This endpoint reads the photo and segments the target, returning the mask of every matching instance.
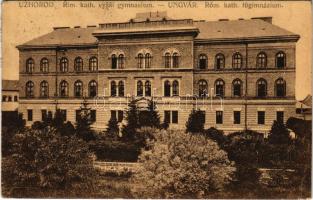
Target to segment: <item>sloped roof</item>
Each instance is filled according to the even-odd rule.
[[[219,21],[195,21],[191,27],[198,28],[200,32],[196,38],[196,40],[213,40],[215,39],[220,40],[250,38],[274,37],[291,36],[299,37],[299,36],[291,32],[272,24],[260,19],[250,19],[246,20],[241,20]],[[34,39],[17,47],[49,46],[68,45],[91,45],[97,43],[97,38],[92,33],[98,33],[102,31],[106,32],[106,29],[102,29],[98,27],[89,27],[85,28],[62,28],[56,29],[49,33]],[[144,28],[144,27],[137,28],[139,29],[134,28],[134,31],[147,31],[151,29],[151,27]],[[117,31],[122,31],[129,32],[129,30],[125,28],[126,29],[120,29]]]
[[[305,99],[301,101],[299,101],[307,106],[312,107],[312,96],[311,95],[307,95]]]
[[[20,90],[18,88],[18,80],[2,80],[2,90],[5,91],[16,91]]]

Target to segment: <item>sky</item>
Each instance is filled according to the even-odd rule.
[[[115,8],[104,9],[99,6],[105,1],[91,2],[95,7],[81,8],[81,2],[66,2],[73,3],[76,7],[64,7],[63,1],[53,2],[48,2],[52,7],[35,7],[39,4],[27,4],[24,2],[11,1],[2,3],[2,79],[17,80],[18,76],[19,60],[17,46],[32,39],[52,31],[53,27],[66,26],[72,27],[77,26],[85,27],[88,25],[98,25],[99,23],[118,22],[125,22],[134,17],[137,12],[167,11],[167,15],[171,18],[190,18],[196,20],[202,20],[213,21],[226,18],[233,20],[240,18],[248,19],[252,17],[269,16],[273,16],[273,24],[277,25],[285,29],[297,34],[301,37],[296,46],[296,98],[299,100],[303,99],[307,94],[311,94],[311,83],[312,43],[312,32],[311,1],[269,1],[274,5],[280,4],[279,8],[266,8],[248,9],[242,7],[242,2],[237,2],[237,8],[224,8],[224,2],[212,2],[220,7],[205,7],[205,2],[200,2],[183,5],[190,6],[196,6],[196,8],[184,8],[180,7],[173,8],[176,3],[163,1],[151,1],[152,6],[135,8],[121,8],[126,3],[129,7],[129,2],[111,2]],[[261,0],[254,3],[263,3]],[[182,6],[183,3],[180,4],[176,6]],[[150,3],[145,1],[146,5]]]

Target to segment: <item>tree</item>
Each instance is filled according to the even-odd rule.
[[[187,122],[186,123],[186,132],[195,133],[200,133],[204,131],[204,115],[202,111],[193,109],[190,114]]]
[[[220,191],[232,180],[231,176],[235,169],[232,163],[228,160],[227,153],[219,148],[217,144],[201,135],[194,135],[178,131],[159,131],[155,135],[156,139],[149,150],[143,151],[139,158],[139,166],[132,178],[134,185],[132,192],[136,198],[195,198],[208,197],[214,191]]]
[[[63,189],[63,190],[76,188],[85,189],[92,188],[95,179],[96,173],[95,169],[93,167],[93,157],[88,148],[87,143],[75,136],[62,136],[55,128],[51,128],[39,129],[41,130],[24,129],[14,136],[13,141],[13,155],[3,160],[2,171],[2,179],[5,187],[10,188],[19,187],[23,188],[28,187],[52,189]]]
[[[91,124],[95,123],[92,121],[91,114],[91,108],[88,108],[88,104],[85,98],[80,108],[80,114],[78,118],[77,117],[76,128],[76,132],[77,136],[85,140],[86,141],[94,140],[96,138],[94,132],[91,128]]]
[[[118,122],[115,117],[111,117],[109,121],[107,126],[108,126],[106,130],[106,134],[111,138],[114,138],[118,136],[119,130]]]
[[[284,144],[290,144],[291,142],[291,138],[289,134],[290,133],[289,131],[284,124],[275,120],[273,123],[268,139],[269,143],[271,144],[275,144],[279,145]]]
[[[140,128],[139,119],[139,114],[136,102],[138,102],[134,99],[133,99],[129,102],[128,106],[128,110],[126,112],[126,125],[123,125],[122,130],[122,134],[124,139],[133,139],[136,132],[136,129]]]
[[[228,139],[224,134],[224,132],[217,129],[213,127],[212,127],[208,129],[203,132],[203,135],[208,138],[209,138],[214,141],[218,143],[221,149],[222,148],[223,150],[224,145],[227,141]]]
[[[151,127],[160,128],[161,126],[160,121],[160,117],[157,111],[156,110],[156,105],[154,101],[152,100],[148,100],[147,99],[148,103],[147,111],[143,111],[139,112],[140,117],[139,115],[140,120],[139,125],[141,127],[146,127],[144,126]]]

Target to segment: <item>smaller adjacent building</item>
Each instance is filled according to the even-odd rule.
[[[17,111],[18,109],[19,90],[18,87],[18,80],[2,80],[2,103],[1,107],[2,113],[6,112],[10,112]]]
[[[308,94],[306,98],[302,100],[297,102],[296,107],[296,112],[298,116],[298,118],[300,118],[304,120],[312,120],[312,96]]]

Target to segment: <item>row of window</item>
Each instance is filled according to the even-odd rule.
[[[179,114],[178,116],[178,111],[173,111],[165,110],[164,113],[164,122],[166,122],[170,124],[178,124]],[[121,110],[111,110],[111,118],[115,118],[118,122],[122,122],[124,117],[124,112]],[[257,124],[262,125],[264,125],[266,116],[265,115],[265,111],[257,111]],[[241,124],[241,111],[233,111],[233,124]],[[48,118],[52,119],[52,112],[45,109],[44,109],[42,110],[41,111],[42,117],[42,121],[44,121]],[[223,124],[223,111],[216,111],[216,117],[215,115],[216,124]],[[284,112],[282,111],[277,111],[276,114],[276,120],[279,122],[284,123]],[[27,120],[29,121],[33,121],[33,110],[29,109],[27,111]],[[92,122],[96,122],[96,110],[91,110],[90,117]],[[60,110],[63,117],[63,121],[67,121],[67,110]],[[201,123],[205,123],[206,120],[205,117],[206,116],[205,111],[201,111],[202,116],[201,119]],[[76,110],[75,115],[76,113],[76,121],[78,121],[81,115],[81,110]]]
[[[150,80],[143,81],[138,79],[136,86],[136,95],[139,96],[148,96],[148,97],[152,95],[152,88]],[[176,80],[171,81],[167,80],[164,83],[164,97],[179,96],[179,82]],[[114,96],[125,97],[125,86],[124,81],[116,81],[114,80],[110,82],[110,95],[114,97]],[[286,83],[281,77],[275,81],[275,86],[274,90],[277,97],[282,97],[286,96]],[[256,86],[257,91],[256,92],[257,97],[267,97],[267,83],[265,79],[262,78],[257,81]],[[235,79],[232,83],[232,97],[241,97],[243,94],[242,90],[243,85],[241,79]],[[215,82],[215,94],[218,96],[224,97],[225,93],[225,82],[221,79],[217,79]],[[208,84],[206,80],[199,80],[198,85],[199,97],[208,97]],[[64,97],[69,97],[69,85],[64,79],[59,86],[59,96]],[[74,97],[83,97],[83,82],[79,80],[74,83]],[[88,83],[88,96],[93,97],[97,96],[97,82],[93,80]],[[40,84],[40,97],[49,97],[49,87],[47,81],[42,81]],[[34,84],[31,80],[26,83],[26,97],[34,97]]]
[[[7,95],[3,95],[2,98],[2,102],[14,102],[12,101],[17,102],[18,100],[18,96],[14,95],[16,96]]]
[[[164,68],[179,68],[179,60],[180,56],[177,52],[171,53],[168,52],[164,54]],[[152,57],[150,53],[139,53],[136,58],[137,60],[137,68],[151,68]],[[111,60],[111,69],[123,69],[125,64],[125,58],[124,54],[112,54],[110,58]],[[235,52],[232,57],[232,67],[235,69],[241,69],[243,66],[243,56],[239,52]],[[265,52],[260,52],[256,58],[256,67],[259,69],[265,69],[267,66],[267,56]],[[276,68],[280,69],[286,67],[286,54],[281,51],[276,54]],[[225,68],[225,56],[220,53],[215,56],[215,69],[219,70]],[[204,54],[200,54],[198,60],[198,69],[208,69],[208,57]],[[76,57],[74,61],[74,69],[77,73],[83,71],[83,59],[80,57]],[[69,60],[65,57],[60,59],[59,67],[60,72],[68,72]],[[98,61],[96,57],[89,58],[89,71],[98,71]],[[49,62],[47,58],[43,58],[40,62],[40,72],[44,72],[44,73],[49,71]],[[34,70],[35,63],[33,59],[29,58],[26,62],[26,72],[31,74]]]
[[[267,56],[265,52],[259,52],[256,58],[256,68],[260,69],[264,69],[267,68]],[[286,54],[281,51],[276,54],[275,59],[275,64],[276,68],[280,69],[285,68],[286,64]],[[232,59],[232,68],[235,69],[241,69],[243,66],[243,56],[238,52],[237,52],[233,54]],[[221,69],[225,68],[225,56],[220,53],[215,56],[214,68],[218,70]],[[198,60],[198,68],[201,69],[207,69],[208,67],[208,59],[207,55],[203,54],[200,54]]]
[[[69,64],[69,62],[67,58],[66,57],[62,57],[60,60],[59,65],[59,71],[62,72],[68,72]],[[80,57],[76,57],[74,61],[74,70],[77,72],[82,72],[83,70],[84,65],[83,64],[83,59]],[[42,58],[40,62],[40,72],[46,73],[49,72],[49,60],[46,58]],[[98,69],[98,61],[96,57],[91,57],[89,60],[89,71],[97,71]],[[29,73],[35,72],[34,71],[35,64],[34,59],[30,58],[26,60],[26,72]]]

